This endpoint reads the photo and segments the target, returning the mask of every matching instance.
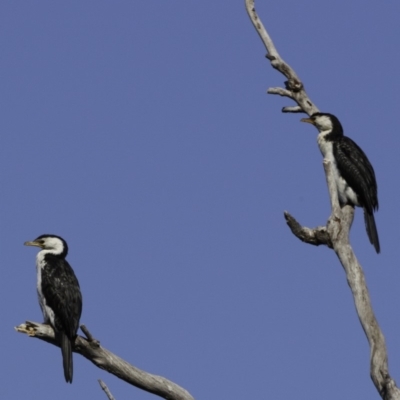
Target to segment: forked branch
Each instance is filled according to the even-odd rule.
[[[81,328],[87,338],[78,335],[74,345],[73,351],[85,357],[95,365],[100,368],[107,371],[128,383],[138,388],[154,394],[162,398],[170,400],[194,400],[194,398],[183,388],[165,378],[145,372],[135,367],[111,352],[100,345],[99,341],[95,340],[83,324]],[[59,343],[56,340],[52,326],[28,321],[14,328],[19,332],[45,341],[59,347]]]
[[[283,60],[279,54],[272,40],[256,12],[255,7],[254,0],[245,0],[247,12],[255,28],[266,48],[267,52],[266,57],[270,60],[271,66],[283,74],[288,80],[284,82],[285,88],[270,88],[267,93],[276,94],[287,97],[295,101],[300,108],[296,108],[296,112],[303,112],[309,115],[319,111],[317,107],[310,100],[305,90],[302,82],[290,65]],[[292,107],[284,107],[283,112],[291,112]]]
[[[333,249],[338,257],[345,271],[348,283],[352,292],[358,316],[370,346],[370,375],[382,399],[389,400],[400,400],[400,392],[389,373],[385,340],[373,311],[363,271],[354,253],[349,241],[349,232],[352,224],[354,213],[354,208],[350,206],[340,207],[336,185],[330,161],[324,159],[324,166],[331,203],[332,210],[326,226],[313,229],[302,227],[289,213],[285,212],[285,217],[288,225],[294,235],[304,242],[315,245],[325,245]],[[271,61],[271,65],[286,77],[285,88],[269,88],[268,93],[281,95],[294,100],[298,106],[284,108],[282,112],[304,112],[310,115],[318,111],[317,107],[313,104],[306,93],[302,82],[295,72],[280,56],[272,40],[256,12],[254,0],[245,0],[246,8],[250,18],[255,28],[267,50],[267,58]]]

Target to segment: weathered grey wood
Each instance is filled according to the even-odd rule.
[[[136,387],[168,400],[194,400],[194,398],[183,388],[165,378],[145,372],[135,367],[103,347],[89,334],[87,339],[78,335],[74,344],[73,352],[80,354],[89,360],[95,365],[100,368],[107,371],[128,383]],[[45,341],[59,347],[59,343],[55,338],[54,332],[51,326],[44,324],[27,321],[15,328],[19,332]],[[86,332],[88,328],[83,328]]]
[[[326,226],[313,229],[302,227],[289,213],[285,212],[285,219],[293,234],[301,240],[309,244],[318,245],[322,244],[332,248],[338,257],[345,271],[348,284],[352,292],[357,313],[363,329],[367,337],[370,347],[370,373],[372,380],[382,399],[389,400],[400,400],[400,391],[389,374],[386,345],[384,337],[373,311],[363,271],[354,253],[349,241],[349,233],[354,215],[354,208],[350,206],[340,207],[334,178],[330,161],[324,160],[323,164],[326,176],[332,210]],[[254,0],[245,0],[246,9],[253,24],[268,52],[267,57],[271,62],[272,67],[282,73],[288,80],[285,84],[285,88],[272,88],[267,91],[271,94],[276,94],[287,97],[295,101],[299,107],[284,107],[282,112],[304,112],[310,115],[318,110],[308,97],[300,79],[292,68],[281,58],[270,37],[256,12]]]
[[[345,271],[348,284],[352,292],[354,301],[359,319],[363,329],[367,337],[370,347],[370,375],[376,388],[383,399],[389,400],[400,399],[400,391],[397,387],[395,382],[391,377],[389,373],[388,358],[384,335],[383,335],[373,311],[368,289],[363,271],[354,253],[349,241],[349,232],[353,221],[354,213],[354,207],[347,205],[340,209],[334,176],[331,172],[331,165],[330,161],[324,160],[324,164],[332,208],[332,212],[327,224],[328,233],[332,240],[333,248],[341,263]]]
[[[245,0],[246,9],[255,28],[267,50],[267,54],[266,57],[270,60],[271,66],[283,74],[288,80],[284,82],[285,88],[272,88],[267,91],[271,94],[276,94],[290,98],[295,101],[302,110],[309,115],[319,111],[309,98],[305,90],[302,82],[293,69],[282,58],[279,54],[272,40],[256,12],[255,7],[254,0]],[[287,108],[285,107],[283,111]]]
[[[317,246],[321,245],[325,245],[332,248],[332,243],[326,227],[324,226],[317,227],[313,229],[301,226],[298,222],[292,215],[285,211],[284,215],[287,224],[291,230],[293,234],[303,242]]]
[[[100,386],[105,393],[106,395],[109,400],[116,400],[105,383],[100,379],[98,381],[100,385]]]

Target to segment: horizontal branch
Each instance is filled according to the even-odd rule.
[[[282,110],[283,113],[304,113],[304,110],[299,106],[286,106],[288,107],[283,107]]]
[[[135,367],[103,347],[89,334],[87,339],[78,335],[74,343],[73,352],[77,353],[86,358],[98,367],[114,375],[128,383],[136,387],[168,400],[195,400],[186,390],[169,380],[160,376],[150,374]],[[29,321],[26,322],[16,327],[17,332],[23,333],[47,342],[59,347],[59,343],[55,338],[54,331],[51,326]],[[84,328],[87,333],[87,327]]]
[[[285,97],[293,98],[292,94],[289,90],[279,87],[275,87],[273,88],[269,88],[267,92],[268,94],[272,94],[279,95]]]
[[[289,227],[294,235],[302,241],[306,243],[311,244],[317,246],[321,245],[325,245],[332,249],[332,243],[329,235],[325,226],[322,226],[314,228],[313,229],[301,226],[296,219],[287,212],[284,212],[284,216]]]

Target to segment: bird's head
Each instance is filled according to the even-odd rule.
[[[58,236],[54,235],[45,234],[38,237],[34,240],[25,242],[24,245],[29,246],[34,246],[39,247],[44,250],[48,250],[52,254],[61,256],[65,257],[68,252],[68,246],[65,240]]]
[[[327,113],[315,113],[308,118],[301,119],[301,122],[309,123],[313,125],[317,128],[319,132],[334,132],[338,134],[343,134],[343,129],[341,124],[337,117],[331,114]]]

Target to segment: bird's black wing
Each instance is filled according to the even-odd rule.
[[[55,329],[63,332],[72,340],[76,335],[82,310],[82,297],[78,281],[73,270],[67,261],[59,258],[48,253],[45,257],[47,264],[42,272],[42,292],[46,300],[47,305],[52,309],[55,315]]]
[[[361,206],[370,214],[378,208],[377,185],[374,170],[363,150],[351,139],[345,136],[335,143],[333,150],[338,169],[341,175],[357,195]]]
[[[361,207],[364,209],[364,216],[367,233],[370,241],[374,246],[378,254],[380,251],[380,247],[378,234],[373,213],[378,208],[377,185],[374,170],[366,155],[358,145],[348,137],[343,136],[333,147],[334,156],[339,172],[356,194]]]

